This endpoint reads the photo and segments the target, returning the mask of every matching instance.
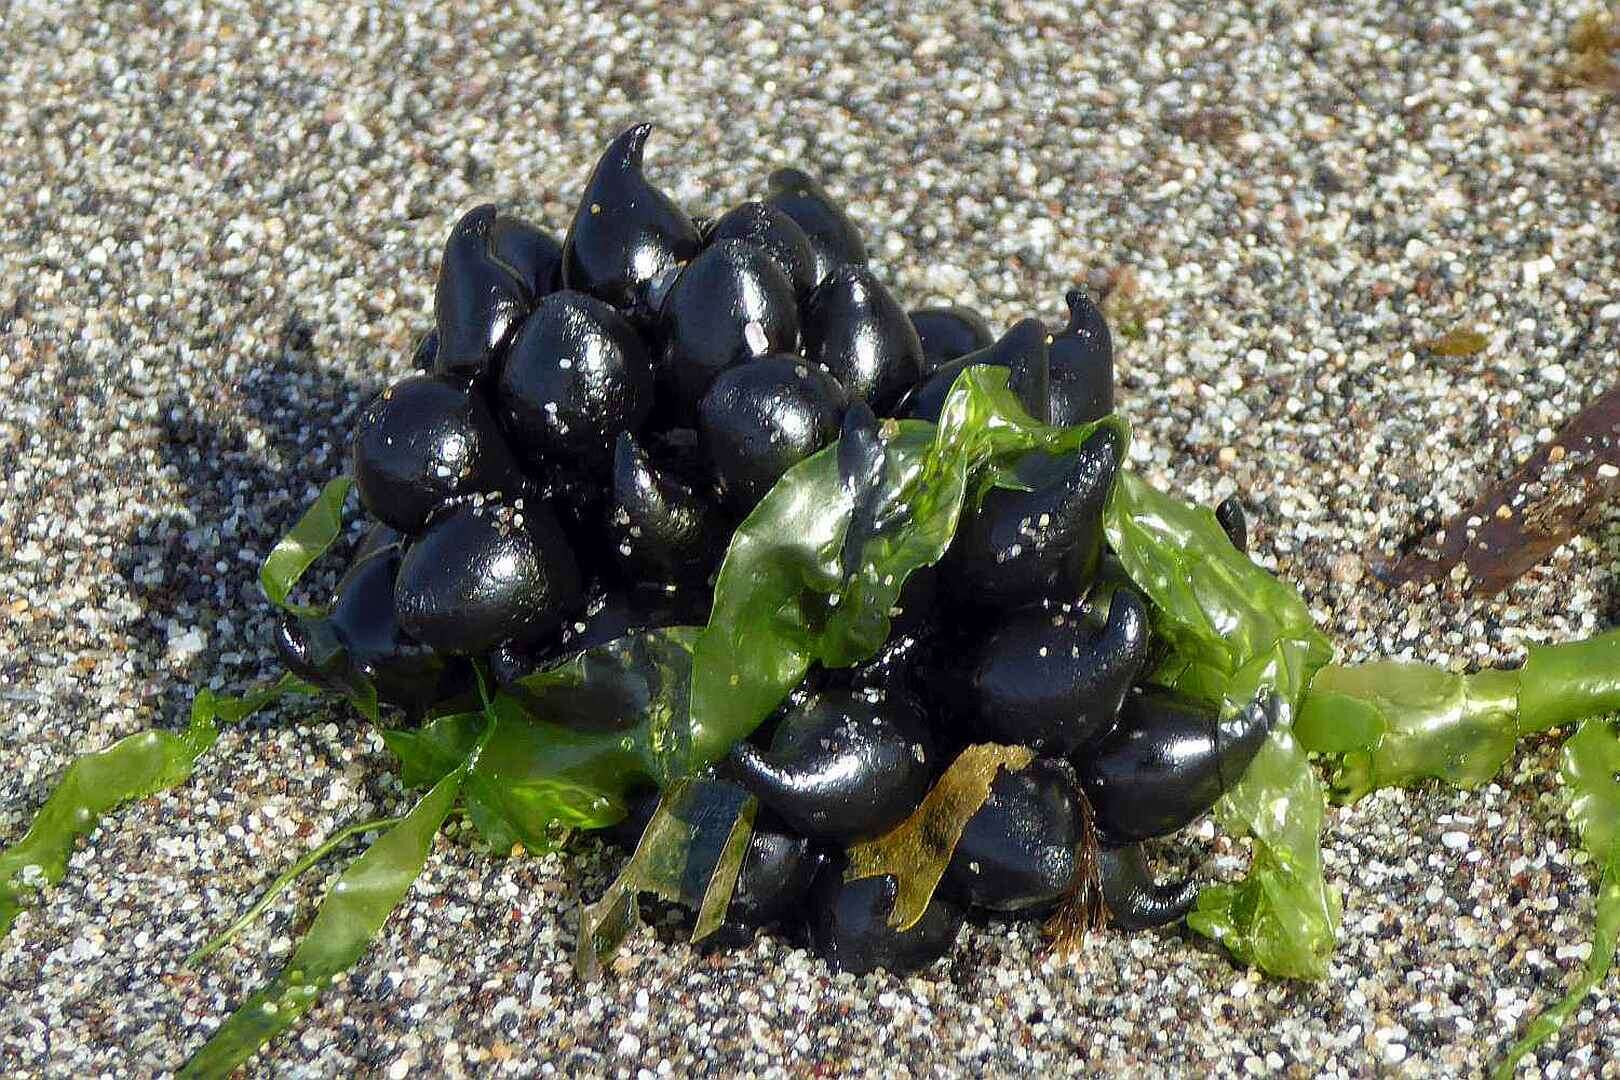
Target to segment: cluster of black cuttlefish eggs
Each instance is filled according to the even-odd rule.
[[[643,176],[647,124],[620,134],[594,168],[564,242],[487,204],[464,214],[445,244],[435,297],[436,326],[417,349],[415,372],[390,385],[357,417],[351,467],[361,501],[377,521],[339,584],[328,614],[283,617],[277,642],[291,670],[328,689],[374,686],[380,700],[415,712],[466,689],[473,657],[503,684],[636,629],[706,622],[714,576],[734,528],[789,467],[877,417],[937,419],[954,378],[969,364],[1000,365],[1029,413],[1060,426],[1096,420],[1113,409],[1112,341],[1100,312],[1082,292],[1070,293],[1071,323],[1056,333],[1028,318],[995,339],[980,316],[959,308],[905,311],[871,271],[859,232],[814,180],[794,168],[773,174],[767,195],[710,220],[691,218]],[[815,670],[762,729],[717,767],[761,805],[719,940],[736,940],[770,924],[798,933],[838,968],[912,970],[948,950],[967,908],[1038,915],[1059,905],[1083,870],[1096,875],[1113,925],[1139,929],[1179,919],[1194,898],[1193,882],[1156,883],[1140,842],[1176,831],[1207,810],[1253,755],[1268,726],[1261,713],[1220,724],[1210,709],[1144,684],[1153,648],[1146,608],[1106,549],[1100,517],[1123,451],[1113,430],[1101,429],[1074,453],[1026,459],[1024,490],[998,489],[966,510],[947,557],[907,582],[883,651],[852,670]],[[897,885],[891,876],[844,880],[844,850],[905,820],[962,746],[981,741],[1026,746],[1038,755],[1022,770],[1001,773],[965,830],[925,916],[903,932],[887,925]],[[617,832],[634,840],[657,798],[650,792]],[[1083,834],[1093,823],[1100,850],[1086,871]],[[1242,517],[1232,505],[1222,518],[1241,547]]]

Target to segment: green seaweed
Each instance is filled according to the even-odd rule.
[[[469,761],[443,778],[400,820],[350,865],[327,892],[314,921],[285,967],[264,988],[248,997],[177,1074],[183,1078],[225,1077],[312,1008],[319,992],[351,968],[358,960],[424,868],[434,838],[454,804]]]
[[[331,546],[342,533],[344,503],[352,486],[351,477],[339,476],[330,480],[287,535],[278,542],[262,564],[259,575],[261,590],[273,605],[296,614],[317,616],[321,609],[289,604],[287,599],[299,579]]]
[[[1569,815],[1597,873],[1592,949],[1582,971],[1560,1000],[1533,1019],[1493,1072],[1497,1080],[1511,1078],[1518,1063],[1555,1034],[1590,994],[1600,987],[1608,976],[1620,944],[1620,723],[1610,720],[1589,717],[1563,747],[1560,773],[1570,797]]]
[[[1231,544],[1212,511],[1171,498],[1127,471],[1117,481],[1105,518],[1109,539],[1134,584],[1151,599],[1155,630],[1169,645],[1154,679],[1233,713],[1273,698],[1280,718],[1243,777],[1215,806],[1215,819],[1231,834],[1254,838],[1252,868],[1242,882],[1205,887],[1187,923],[1195,930],[1219,942],[1240,959],[1275,975],[1317,979],[1325,974],[1341,918],[1340,901],[1324,879],[1319,837],[1324,811],[1323,788],[1292,733],[1292,717],[1316,669],[1332,658],[1332,644],[1317,630],[1298,592],[1260,568]]]
[[[22,838],[0,852],[0,939],[8,933],[30,894],[62,880],[75,840],[94,831],[105,814],[125,803],[176,787],[190,777],[199,759],[218,739],[217,721],[236,722],[286,693],[313,693],[311,687],[287,674],[275,683],[238,698],[218,694],[204,687],[194,697],[188,726],[180,732],[151,730],[127,736],[106,749],[82,755],[70,764]]]

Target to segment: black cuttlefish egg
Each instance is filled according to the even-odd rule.
[[[716,378],[697,410],[700,442],[727,503],[740,513],[750,511],[788,469],[838,438],[847,401],[841,385],[814,363],[794,356],[780,355],[757,359],[729,369]]]
[[[842,859],[830,860],[816,878],[807,907],[807,927],[814,950],[834,969],[860,975],[882,968],[901,976],[924,968],[945,954],[953,945],[964,920],[963,911],[956,903],[936,892],[920,920],[908,930],[896,930],[887,923],[897,895],[896,880],[888,874],[844,882]]]
[[[433,520],[405,556],[396,583],[395,606],[400,625],[413,638],[443,652],[462,655],[486,653],[505,640],[536,641],[554,634],[582,602],[583,589],[574,555],[553,513],[539,500],[474,497],[446,507]]]
[[[334,590],[330,611],[322,616],[284,614],[276,631],[276,646],[289,670],[317,686],[342,692],[358,691],[367,681],[375,688],[378,701],[416,712],[460,688],[470,673],[457,664],[407,636],[400,627],[395,612],[395,584],[402,557],[403,537],[381,524],[370,531]]]
[[[798,833],[819,838],[853,839],[877,835],[899,823],[917,806],[935,773],[935,751],[926,720],[915,701],[903,693],[828,687],[787,708],[766,751],[744,741],[733,748],[728,763],[739,781]]]
[[[689,417],[718,374],[734,366],[770,353],[791,353],[797,350],[799,330],[798,307],[793,284],[778,263],[763,249],[740,240],[724,239],[713,242],[681,272],[666,296],[660,315],[665,350],[660,360],[660,391],[672,398],[675,415]]]
[[[1051,414],[1051,391],[1047,331],[1039,320],[1025,319],[1011,327],[1001,338],[982,348],[944,363],[905,400],[903,410],[908,417],[937,423],[952,387],[965,368],[977,364],[1009,369],[1008,385],[1026,411],[1036,420],[1047,422]]]
[[[1131,589],[1121,588],[1114,593],[1106,623],[1101,629],[1093,629],[1073,614],[1038,604],[1009,615],[994,628],[973,658],[970,685],[972,724],[980,736],[998,742],[1028,746],[1042,754],[1065,757],[1100,738],[1114,726],[1127,691],[1143,673],[1149,659],[1150,631],[1147,607]]]
[[[1083,827],[1080,790],[1072,769],[1063,761],[1041,757],[1016,772],[1001,771],[992,782],[989,798],[967,822],[940,884],[952,897],[968,905],[998,911],[1016,911],[1045,906],[1067,894],[1074,882]]]
[[[944,364],[990,345],[995,339],[995,335],[981,315],[969,308],[953,306],[915,309],[908,313],[923,349],[923,375],[930,376]]]
[[[1275,719],[1275,703],[1267,697],[1225,720],[1214,707],[1160,688],[1142,687],[1127,693],[1117,726],[1101,739],[1075,754],[1074,761],[1084,791],[1094,810],[1098,830],[1110,843],[1123,844],[1174,833],[1208,810],[1240,778],[1264,742]]]
[[[481,393],[469,381],[455,376],[412,374],[392,384],[367,405],[355,422],[350,462],[360,498],[372,516],[402,532],[413,535],[421,530],[431,512],[447,499],[472,493],[516,489],[521,473]]]
[[[1052,395],[1051,422],[1061,426],[1077,425],[1099,419],[1114,410],[1114,367],[1112,341],[1106,322],[1099,308],[1082,290],[1071,290],[1066,297],[1071,316],[1066,327],[1053,336],[1050,346],[1051,391]]]
[[[552,462],[575,468],[605,468],[618,434],[639,428],[652,406],[654,369],[641,337],[613,307],[585,293],[567,290],[545,296],[519,329],[497,379],[496,398],[500,420],[529,467],[537,470]]]
[[[922,377],[922,346],[908,317],[889,291],[862,265],[844,265],[833,270],[807,299],[801,330],[805,357],[826,367],[853,397],[866,401],[879,416],[888,416]]]
[[[788,829],[768,811],[762,809],[757,814],[747,851],[744,856],[722,926],[716,934],[716,944],[737,945],[750,940],[758,930],[786,921],[799,913],[816,878],[829,859],[828,854],[811,840]]]
[[[1118,432],[1104,427],[1092,433],[1075,453],[1061,458],[1033,452],[1018,467],[1033,490],[992,489],[977,507],[966,511],[948,555],[949,571],[960,583],[962,595],[979,607],[1007,609],[1049,598],[1082,596],[1097,570],[1103,545],[1102,515],[1116,475],[1123,446]]]
[[[814,283],[819,284],[841,266],[866,264],[867,253],[858,229],[816,180],[797,168],[776,169],[769,177],[766,203],[782,211],[800,227],[806,236],[814,254]]]
[[[1159,883],[1154,878],[1140,843],[1117,846],[1103,844],[1098,855],[1102,891],[1111,927],[1127,931],[1150,929],[1177,921],[1188,913],[1197,899],[1199,885],[1196,875],[1175,883]]]
[[[562,288],[561,278],[562,246],[552,235],[524,220],[508,215],[497,216],[490,235],[490,253],[527,287],[533,299],[537,300]]]
[[[724,553],[728,539],[727,521],[719,510],[673,471],[656,466],[639,442],[627,432],[616,443],[612,479],[612,493],[605,510],[607,538],[615,558],[631,578],[669,582],[706,580]]]
[[[644,123],[631,127],[613,140],[597,163],[585,187],[563,245],[563,285],[589,293],[609,303],[639,323],[651,325],[659,306],[658,292],[674,272],[698,254],[702,244],[696,225],[670,198],[647,180],[643,170],[644,149],[653,125]]]
[[[717,220],[705,235],[706,242],[713,243],[727,239],[744,241],[762,250],[778,264],[793,285],[796,295],[803,299],[819,281],[815,252],[807,236],[797,223],[778,207],[763,202],[746,202],[730,210]]]
[[[489,203],[470,210],[455,225],[443,251],[435,294],[436,339],[435,371],[479,377],[492,368],[535,298],[527,286],[491,250],[491,236],[497,225],[497,208]]]

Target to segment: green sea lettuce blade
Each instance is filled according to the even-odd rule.
[[[298,614],[316,614],[318,610],[289,604],[287,598],[304,572],[328,550],[341,534],[343,525],[343,507],[353,482],[349,476],[338,476],[327,482],[317,497],[286,536],[279,541],[261,566],[259,580],[264,595],[276,606]]]
[[[389,817],[373,819],[357,822],[338,830],[295,862],[285,871],[277,876],[254,903],[226,929],[192,952],[184,962],[184,966],[193,967],[234,940],[237,935],[257,920],[276,898],[300,877],[353,837],[371,832],[380,832],[398,823],[402,819]]]
[[[1518,736],[1518,672],[1489,670],[1467,675],[1415,663],[1379,662],[1349,666],[1329,665],[1319,670],[1302,707],[1296,731],[1306,750],[1336,755],[1331,781],[1335,799],[1352,803],[1380,788],[1407,785],[1425,778],[1438,778],[1460,787],[1475,787],[1492,779],[1512,752]]]
[[[1323,789],[1292,731],[1293,715],[1314,672],[1333,657],[1330,641],[1317,630],[1299,593],[1259,567],[1233,547],[1211,511],[1173,499],[1126,470],[1119,476],[1105,518],[1109,541],[1135,584],[1152,601],[1155,630],[1170,647],[1155,679],[1230,712],[1246,708],[1266,695],[1274,697],[1279,719],[1242,779],[1216,803],[1215,820],[1232,835],[1253,837],[1254,853],[1250,871],[1241,882],[1206,887],[1188,921],[1191,928],[1223,944],[1234,956],[1272,974],[1309,979],[1325,976],[1341,918],[1340,900],[1324,879],[1319,837],[1324,811]]]
[[[223,1078],[306,1013],[324,987],[355,964],[424,868],[433,840],[455,802],[464,774],[459,768],[440,780],[400,822],[381,836],[342,873],[324,899],[314,921],[286,966],[265,988],[250,996],[179,1071],[179,1078]]]
[[[77,837],[89,835],[108,812],[126,803],[178,786],[190,777],[199,759],[218,739],[217,721],[238,721],[286,693],[311,693],[311,688],[290,675],[269,686],[238,698],[217,694],[205,688],[194,696],[188,727],[179,732],[151,730],[130,735],[103,750],[80,756],[71,763],[22,838],[0,853],[0,939],[8,933],[29,895],[40,886],[61,881]]]
[[[1601,987],[1611,971],[1620,942],[1620,721],[1603,718],[1587,718],[1562,750],[1561,776],[1570,796],[1569,814],[1584,848],[1591,856],[1598,877],[1592,950],[1581,974],[1558,1002],[1535,1017],[1493,1073],[1500,1080],[1511,1077],[1519,1061],[1555,1035],[1591,992]]]
[[[1620,737],[1604,715],[1620,707],[1620,631],[1613,630],[1584,641],[1532,646],[1522,668],[1459,673],[1413,663],[1379,662],[1349,666],[1327,666],[1319,671],[1306,698],[1296,731],[1306,749],[1325,754],[1333,764],[1334,797],[1350,803],[1373,791],[1433,778],[1467,789],[1496,777],[1520,737],[1577,721],[1581,727],[1563,748],[1561,775],[1571,796],[1571,816],[1599,874],[1592,952],[1584,971],[1562,999],[1534,1019],[1495,1070],[1498,1077],[1509,1077],[1518,1062],[1556,1033],[1589,992],[1601,985],[1611,967],[1620,929]]]
[[[1324,809],[1323,793],[1306,756],[1286,729],[1277,729],[1264,744],[1241,781],[1218,804],[1214,815],[1223,828],[1234,834],[1254,836],[1254,855],[1249,873],[1241,882],[1206,886],[1186,920],[1194,930],[1224,945],[1236,956],[1270,974],[1303,979],[1324,978],[1343,912],[1337,893],[1325,880],[1319,841]]]
[[[581,652],[497,692],[490,705],[491,728],[485,736],[485,713],[456,713],[429,721],[418,728],[386,731],[383,740],[402,762],[404,782],[415,787],[433,783],[460,765],[482,737],[484,746],[467,775],[462,790],[473,822],[490,846],[505,851],[518,841],[533,852],[551,849],[564,829],[607,827],[624,817],[634,793],[666,786],[694,769],[687,730],[693,644],[700,630],[694,627],[672,627],[638,632]]]
[[[711,619],[696,643],[691,701],[691,753],[697,763],[714,761],[758,726],[816,661],[831,667],[849,666],[871,656],[888,637],[891,611],[910,573],[940,560],[953,538],[964,501],[996,465],[1006,465],[1033,450],[1072,451],[1101,426],[1115,429],[1123,446],[1130,433],[1117,416],[1077,427],[1052,427],[1031,419],[1008,388],[1006,369],[973,365],[957,378],[937,425],[916,421],[885,421],[881,429],[886,458],[882,475],[866,504],[874,509],[871,528],[847,539],[854,502],[839,473],[836,444],[793,467],[738,528],[718,576]],[[846,541],[860,545],[855,559],[845,556]]]
[[[985,805],[998,774],[1022,771],[1035,757],[1027,747],[986,743],[967,746],[951,763],[912,813],[885,833],[847,846],[844,879],[849,880],[888,875],[895,880],[896,894],[887,924],[899,932],[908,930],[924,917],[969,821]]]
[[[746,790],[729,782],[697,778],[675,780],[666,788],[630,860],[601,898],[581,911],[575,959],[576,974],[583,979],[593,979],[639,922],[638,896],[646,892],[700,912],[692,940],[699,940],[719,926],[730,900],[750,840],[757,802]]]

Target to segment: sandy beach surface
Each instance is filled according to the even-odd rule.
[[[494,199],[560,233],[599,148],[632,121],[655,120],[649,174],[694,214],[757,195],[770,168],[793,162],[822,177],[864,227],[879,272],[907,303],[969,303],[999,326],[1031,313],[1059,323],[1065,288],[1111,284],[1123,408],[1135,428],[1134,467],[1202,502],[1244,493],[1259,561],[1298,585],[1347,658],[1410,657],[1460,666],[1515,661],[1527,643],[1581,637],[1616,622],[1620,520],[1612,513],[1495,601],[1384,592],[1368,571],[1420,525],[1453,512],[1613,380],[1620,337],[1620,115],[1563,76],[1573,5],[1536,2],[1176,4],[527,4],[106,4],[12,0],[0,17],[0,843],[17,838],[70,758],[140,728],[181,725],[193,686],[238,690],[275,672],[255,566],[343,458],[351,417],[408,359],[428,317],[439,245],[461,210]],[[1554,737],[1543,737],[1481,791],[1390,791],[1329,814],[1324,852],[1347,915],[1329,978],[1313,986],[1258,977],[1188,931],[1098,936],[1070,963],[1047,958],[1035,925],[988,922],[966,928],[949,960],[913,978],[842,976],[771,936],[733,954],[695,955],[675,913],[634,937],[605,980],[582,987],[569,970],[577,897],[598,895],[622,856],[592,841],[565,857],[494,859],[461,834],[440,838],[423,877],[352,974],[246,1070],[263,1077],[958,1075],[1477,1075],[1572,978],[1585,956],[1593,884],[1561,812]],[[174,1070],[290,952],[327,880],[313,873],[238,941],[193,972],[180,963],[298,855],[343,825],[408,805],[378,736],[334,705],[299,703],[231,728],[189,783],[113,815],[0,947],[0,1071],[9,1076],[154,1076]],[[1620,980],[1612,977],[1521,1075],[1620,1077]],[[1171,861],[1234,877],[1248,856],[1206,824],[1167,849]],[[1420,345],[1459,327],[1485,333],[1483,352],[1447,359]]]

